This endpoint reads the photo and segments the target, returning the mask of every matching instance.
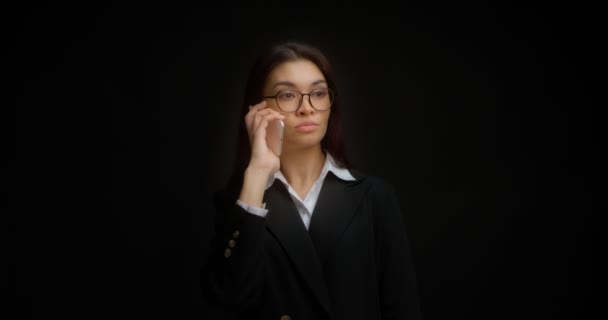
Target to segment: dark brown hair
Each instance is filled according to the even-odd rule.
[[[260,55],[251,68],[248,78],[244,98],[242,104],[235,162],[234,167],[233,178],[241,177],[247,166],[251,155],[250,145],[244,119],[249,110],[249,106],[259,103],[262,99],[264,85],[268,76],[275,67],[283,63],[302,59],[311,61],[318,67],[324,76],[329,88],[334,91],[335,96],[328,122],[327,132],[321,142],[321,148],[327,150],[341,167],[350,168],[351,164],[346,157],[342,130],[340,97],[331,65],[325,55],[317,48],[307,44],[292,41],[274,45]]]

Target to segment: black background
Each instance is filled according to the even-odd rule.
[[[258,51],[277,40],[304,40],[323,48],[333,62],[344,103],[348,153],[359,170],[387,178],[399,192],[418,277],[423,311],[425,319],[458,318],[513,319],[587,314],[592,296],[591,233],[592,191],[588,175],[597,148],[591,108],[589,70],[596,20],[592,19],[593,8],[550,5],[456,6],[371,3],[365,5],[267,2],[248,7],[231,4],[194,7],[165,6],[161,7],[47,5],[6,10],[6,30],[12,30],[5,60],[12,70],[8,92],[15,95],[15,164],[17,178],[8,198],[17,201],[8,234],[10,280],[14,293],[14,306],[23,318],[124,318],[200,319],[209,316],[206,302],[200,297],[198,268],[206,260],[212,220],[210,194],[222,185],[230,172],[246,72]]]

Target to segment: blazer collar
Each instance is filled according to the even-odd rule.
[[[320,175],[318,179],[323,179],[326,177],[327,173],[331,171],[335,175],[339,178],[346,181],[353,181],[358,180],[351,173],[348,169],[344,168],[338,166],[335,160],[327,150],[325,153],[326,157],[325,162]],[[288,183],[282,172],[279,170],[268,178],[265,189],[267,190],[274,182],[277,179],[281,181],[287,185]]]

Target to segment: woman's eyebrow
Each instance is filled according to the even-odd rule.
[[[273,89],[277,87],[282,85],[284,86],[297,87],[295,84],[289,81],[279,81],[273,85],[271,89]],[[317,85],[323,83],[327,83],[326,80],[319,79],[321,80],[317,80],[311,83],[311,86]]]
[[[278,86],[282,86],[280,85],[286,86],[295,87],[297,86],[293,83],[288,81],[279,81],[273,85],[271,89],[273,89],[277,87]]]

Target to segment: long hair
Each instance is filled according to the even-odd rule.
[[[303,43],[290,41],[272,46],[260,55],[254,63],[250,71],[247,82],[243,101],[241,107],[240,123],[233,171],[231,180],[236,183],[240,183],[243,174],[249,162],[251,154],[251,148],[245,123],[244,118],[249,111],[249,106],[256,104],[262,100],[264,85],[268,76],[274,68],[283,63],[302,59],[311,61],[318,67],[324,76],[330,89],[334,91],[335,95],[328,121],[327,131],[321,142],[321,148],[327,150],[332,156],[339,167],[350,168],[351,164],[346,156],[342,129],[340,97],[331,65],[326,56],[317,48]]]

